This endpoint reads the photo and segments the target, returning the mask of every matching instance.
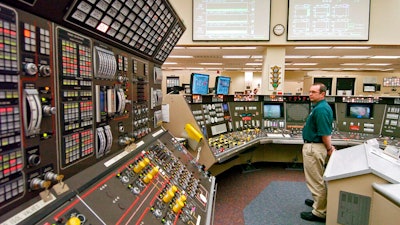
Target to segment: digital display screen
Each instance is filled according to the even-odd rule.
[[[99,105],[100,103],[100,110],[101,114],[105,113],[106,111],[106,102],[105,91],[103,91],[101,90],[99,94],[100,96],[99,95],[100,99],[98,100],[100,100]]]
[[[224,95],[228,95],[229,94],[229,90],[231,78],[230,77],[218,76],[216,77],[215,88],[215,94],[220,95],[220,94]]]
[[[269,119],[277,119],[282,118],[284,117],[283,104],[264,104],[264,110],[263,112],[264,118]]]
[[[270,0],[239,0],[241,1],[223,0],[214,1],[206,0],[193,0],[193,41],[207,41],[230,40],[263,40],[261,41],[269,40],[270,32]]]
[[[229,108],[227,103],[223,103],[222,106],[224,112],[229,112]]]
[[[209,75],[205,74],[193,73],[191,75],[190,87],[191,85],[191,94],[195,94],[204,95],[208,94],[209,88]]]
[[[370,5],[370,0],[294,0],[289,0],[288,23],[288,33],[287,40],[369,40],[369,35]]]
[[[364,119],[369,119],[372,117],[373,109],[373,105],[371,104],[350,103],[349,103],[347,105],[347,117],[351,118]]]

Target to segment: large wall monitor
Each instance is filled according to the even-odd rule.
[[[207,41],[230,40],[238,41],[243,40],[247,40],[251,41],[256,40],[269,40],[270,9],[270,0],[246,0],[238,1],[222,0],[218,1],[198,0],[193,0],[193,41]]]
[[[288,40],[369,40],[369,35],[370,0],[333,0],[329,1],[323,0],[289,0],[288,25]]]

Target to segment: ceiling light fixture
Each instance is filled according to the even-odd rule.
[[[245,58],[247,59],[251,56],[247,55],[225,55],[221,57],[224,57],[222,58],[231,59],[243,59]]]
[[[253,50],[258,48],[256,47],[247,46],[245,47],[221,47],[221,49],[228,50]]]
[[[369,49],[372,47],[368,46],[335,46],[331,49]]]
[[[335,58],[339,58],[339,56],[330,56],[326,55],[328,56],[311,56],[308,58],[318,58],[322,59],[327,58],[325,59]]]
[[[316,49],[330,49],[333,47],[331,46],[298,46],[293,49],[307,49],[311,50]]]
[[[168,58],[193,58],[193,56],[185,55],[169,55]]]
[[[204,46],[201,46],[197,47],[186,47],[186,49],[197,50],[217,50],[222,48],[218,47]]]
[[[309,66],[316,65],[319,63],[294,63],[291,65],[298,66]]]
[[[223,65],[223,63],[198,63],[201,65]]]
[[[370,59],[399,59],[400,57],[400,56],[371,56]]]
[[[296,59],[304,58],[308,58],[311,56],[307,55],[286,55],[285,58],[287,59],[294,58],[292,59],[298,58]]]
[[[364,55],[346,55],[344,56],[339,57],[342,59],[366,59],[371,57],[372,56]]]

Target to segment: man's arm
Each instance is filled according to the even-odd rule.
[[[336,148],[332,145],[331,140],[331,135],[326,135],[328,136],[322,136],[322,139],[323,143],[325,146],[327,150],[328,155],[330,156],[335,149]]]

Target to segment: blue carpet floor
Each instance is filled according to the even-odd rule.
[[[247,205],[243,211],[245,223],[245,225],[309,225],[316,224],[320,225],[325,223],[306,221],[300,218],[300,213],[304,211],[311,211],[311,207],[306,206],[303,201],[307,198],[311,198],[311,194],[308,190],[305,183],[303,182],[274,181],[269,184],[249,205]]]

